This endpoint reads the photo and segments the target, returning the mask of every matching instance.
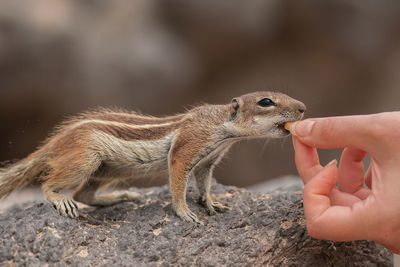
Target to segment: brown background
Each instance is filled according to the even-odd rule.
[[[95,106],[116,106],[156,115],[170,114],[184,111],[185,107],[201,102],[228,103],[232,97],[256,90],[271,90],[282,91],[306,103],[308,107],[307,117],[372,113],[399,109],[400,89],[400,1],[280,1],[249,1],[231,0],[227,1],[147,0],[126,1],[118,0],[66,0],[0,0],[0,161],[25,157],[44,139],[56,123],[68,116]],[[265,141],[248,141],[235,146],[217,170],[216,176],[221,183],[244,186],[277,176],[296,173],[290,139],[270,141],[264,148]],[[338,151],[323,152],[323,163],[338,155]]]

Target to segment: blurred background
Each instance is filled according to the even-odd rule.
[[[181,112],[191,105],[198,103],[228,103],[233,97],[256,90],[271,90],[283,92],[304,102],[308,106],[307,117],[373,113],[400,109],[400,1],[335,1],[231,0],[227,1],[149,0],[124,1],[120,0],[0,0],[0,161],[22,158],[32,152],[56,125],[66,117],[96,106],[115,106],[155,115],[164,115]],[[290,137],[283,140],[274,140],[265,145],[265,141],[247,141],[236,145],[216,170],[215,176],[220,183],[241,186],[247,186],[280,176],[296,174]],[[321,159],[325,163],[337,155],[339,151],[323,151]]]

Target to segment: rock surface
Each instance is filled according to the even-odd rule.
[[[137,202],[123,203],[111,207],[99,208],[88,207],[80,210],[81,216],[75,220],[59,216],[49,203],[34,202],[12,207],[0,215],[0,266],[40,266],[46,264],[50,266],[184,266],[192,265],[201,266],[252,266],[256,265],[285,266],[392,266],[392,254],[375,242],[363,241],[341,243],[311,239],[306,232],[302,206],[301,191],[278,191],[268,194],[260,194],[241,189],[214,184],[212,190],[215,199],[231,207],[227,213],[209,217],[203,208],[196,203],[197,191],[190,185],[188,189],[188,206],[202,219],[203,225],[183,222],[174,215],[170,202],[170,195],[167,186],[139,190],[143,195]]]

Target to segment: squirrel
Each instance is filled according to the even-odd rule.
[[[190,109],[185,113],[164,117],[145,116],[138,113],[119,110],[103,109],[83,113],[67,120],[59,125],[56,129],[38,149],[27,157],[7,167],[0,169],[0,199],[6,197],[14,190],[19,189],[34,183],[39,183],[47,199],[61,215],[73,218],[78,217],[78,208],[75,201],[94,206],[108,206],[124,201],[131,201],[138,198],[138,193],[126,191],[101,195],[96,195],[96,191],[100,188],[121,179],[133,179],[137,177],[148,177],[159,174],[168,175],[173,207],[176,213],[181,219],[191,222],[200,222],[197,216],[186,205],[186,187],[189,178],[194,175],[199,192],[199,203],[205,207],[210,215],[225,211],[229,208],[215,201],[210,196],[211,181],[213,169],[232,145],[240,140],[256,138],[279,138],[287,136],[291,133],[283,127],[285,123],[300,120],[307,108],[303,103],[284,94],[276,92],[261,91],[247,94],[232,99],[231,104],[221,105],[204,104]],[[72,198],[60,193],[62,189],[73,189]]]

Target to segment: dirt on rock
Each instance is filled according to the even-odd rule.
[[[0,266],[41,266],[46,264],[53,266],[221,266],[392,266],[392,254],[376,243],[369,241],[345,242],[345,243],[316,240],[309,237],[305,228],[301,190],[278,191],[268,194],[255,193],[242,189],[214,184],[212,190],[215,200],[229,206],[230,210],[223,214],[208,216],[204,208],[197,204],[197,191],[190,185],[188,189],[188,205],[199,217],[203,224],[188,223],[179,219],[172,210],[168,186],[134,190],[143,194],[137,202],[128,202],[104,208],[87,208],[80,210],[80,218],[71,219],[60,216],[49,203],[33,202],[10,208],[0,215]]]

